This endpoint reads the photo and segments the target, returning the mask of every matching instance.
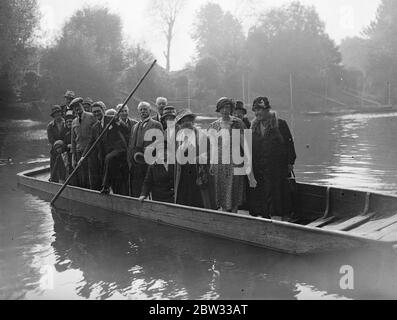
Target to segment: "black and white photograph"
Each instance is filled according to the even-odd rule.
[[[0,300],[7,301],[128,301],[139,319],[176,319],[232,317],[252,320],[257,301],[336,300],[397,300],[397,1],[393,0],[0,0]]]

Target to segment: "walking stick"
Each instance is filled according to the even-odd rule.
[[[83,156],[78,163],[76,167],[58,192],[51,201],[51,205],[53,205],[62,193],[83,163],[86,160],[96,147],[96,146],[100,141],[106,132],[114,122],[115,120],[120,114],[123,109],[138,89],[147,76],[153,68],[157,62],[157,60],[155,60],[137,84],[116,114],[107,125],[94,143],[87,152]]]

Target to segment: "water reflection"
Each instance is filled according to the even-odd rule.
[[[53,298],[57,296],[88,299],[331,299],[374,298],[382,296],[386,298],[397,297],[395,268],[397,264],[395,258],[386,253],[362,251],[324,255],[298,257],[276,253],[253,247],[139,220],[132,218],[115,215],[103,210],[94,209],[69,201],[61,201],[58,205],[64,209],[53,209],[54,231],[52,246],[55,259],[55,291],[32,291],[26,296],[32,298]],[[339,272],[342,265],[352,265],[356,273],[355,281],[356,287],[354,291],[342,291],[339,285],[341,276]]]

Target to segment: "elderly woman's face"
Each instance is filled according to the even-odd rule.
[[[232,106],[229,104],[224,105],[220,110],[220,114],[224,117],[227,116],[230,116],[232,113]]]
[[[150,115],[150,108],[147,106],[141,106],[138,111],[142,119],[147,119]]]

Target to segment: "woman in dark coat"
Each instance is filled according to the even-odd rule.
[[[198,130],[194,124],[196,117],[191,111],[185,110],[178,115],[175,122],[177,126],[176,142],[176,158],[188,155],[188,150],[193,150],[193,155],[194,159],[193,163],[180,164],[177,159],[175,167],[175,203],[187,206],[211,209],[215,208],[214,200],[210,195],[211,186],[209,174],[209,166],[206,164],[200,164],[199,162],[201,148],[199,146],[203,144],[203,139],[207,139],[200,135]],[[189,136],[188,132],[192,133]]]
[[[172,203],[174,202],[174,165],[168,165],[165,153],[159,147],[156,149],[157,153],[157,162],[149,166],[147,172],[143,185],[141,193],[141,197],[138,199],[142,202],[149,197],[150,193],[152,196],[152,200],[161,202]]]
[[[273,216],[278,216],[282,217],[288,215],[287,209],[289,208],[288,201],[284,196],[286,185],[286,180],[289,175],[296,158],[296,155],[292,136],[287,124],[284,120],[278,119],[276,113],[272,112],[269,102],[267,98],[257,98],[254,103],[254,110],[257,117],[252,124],[253,137],[252,146],[252,156],[254,176],[258,184],[256,188],[249,190],[249,202],[250,214],[253,216],[261,216],[265,218],[270,218]]]

